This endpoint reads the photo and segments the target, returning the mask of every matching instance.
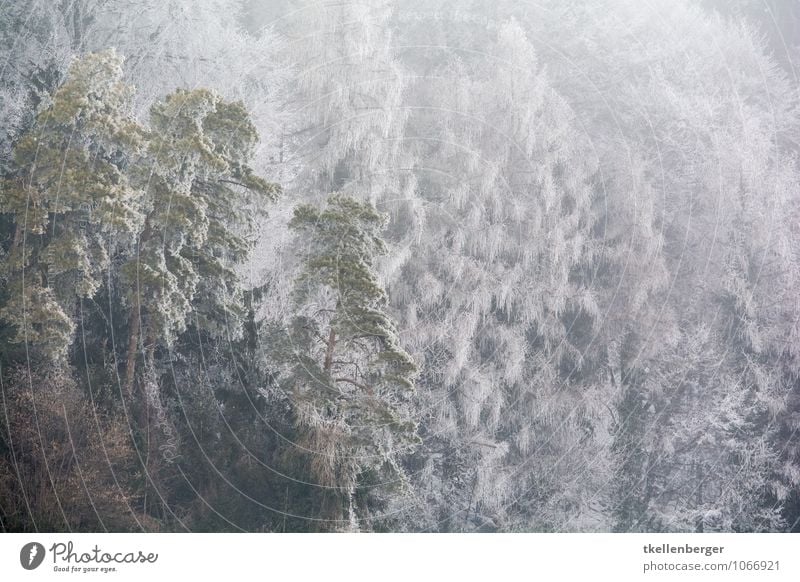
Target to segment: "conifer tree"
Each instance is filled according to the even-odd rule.
[[[403,486],[404,477],[396,460],[416,442],[416,427],[410,415],[416,365],[399,343],[395,326],[386,310],[387,297],[375,274],[375,259],[387,250],[379,235],[387,219],[371,206],[341,195],[333,195],[322,210],[309,204],[297,207],[290,225],[302,238],[305,246],[302,270],[295,284],[296,315],[291,319],[286,341],[292,353],[284,354],[290,370],[287,377],[301,435],[299,446],[311,456],[311,471],[319,486],[326,490],[322,513],[331,528],[358,528],[358,518],[370,519],[367,498],[390,486]]]
[[[143,129],[129,116],[131,90],[122,80],[121,60],[112,50],[89,56],[72,64],[67,82],[55,93],[51,105],[37,116],[35,124],[14,148],[14,165],[11,177],[4,181],[0,209],[13,217],[15,231],[8,255],[4,262],[4,274],[8,281],[9,298],[0,315],[17,330],[13,340],[37,346],[50,358],[63,356],[71,341],[77,299],[94,297],[115,251],[130,244],[133,235],[140,227],[142,218],[138,205],[140,193],[130,181],[126,169],[143,145]]]
[[[134,257],[123,267],[130,306],[126,384],[130,392],[134,381],[137,351],[142,340],[148,345],[145,355],[151,359],[157,345],[169,346],[189,324],[216,337],[237,337],[241,330],[244,314],[237,268],[247,259],[252,243],[249,238],[256,218],[262,214],[265,202],[275,198],[278,188],[255,175],[248,163],[259,136],[242,105],[226,102],[214,93],[204,90],[179,90],[152,107],[148,149],[137,170],[145,193],[142,204],[146,216]]]

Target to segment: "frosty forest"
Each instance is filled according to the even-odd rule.
[[[800,3],[787,0],[0,0],[0,531],[511,532],[800,532]]]

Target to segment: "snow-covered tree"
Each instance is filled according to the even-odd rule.
[[[429,454],[424,481],[441,527],[467,529],[474,527],[546,528],[560,509],[580,511],[575,489],[559,493],[554,481],[581,470],[580,464],[558,458],[586,438],[586,418],[594,413],[593,395],[583,389],[584,341],[576,331],[589,336],[598,309],[591,291],[574,275],[591,261],[590,233],[593,224],[591,179],[594,163],[563,99],[553,90],[520,24],[510,21],[459,46],[442,50],[438,65],[413,88],[415,114],[410,120],[408,141],[420,163],[414,172],[426,214],[421,238],[389,288],[404,324],[414,329],[410,347],[424,357],[421,380]]]
[[[287,61],[294,70],[294,82],[288,93],[294,110],[292,119],[285,131],[283,161],[297,168],[297,186],[314,193],[325,194],[338,191],[373,201],[389,194],[396,175],[392,168],[406,115],[402,107],[405,82],[400,65],[394,55],[388,19],[392,9],[385,1],[369,0],[364,2],[327,3],[299,1],[283,26]]]
[[[91,299],[98,291],[115,250],[130,243],[143,222],[139,206],[140,192],[128,177],[126,169],[143,145],[143,130],[129,115],[131,90],[122,80],[121,60],[112,52],[105,52],[72,63],[66,83],[56,92],[49,107],[37,116],[34,126],[15,146],[12,172],[3,185],[2,211],[13,216],[14,238],[4,264],[10,296],[2,310],[3,318],[16,327],[15,341],[39,345],[52,356],[63,356],[70,343],[78,298]]]
[[[630,523],[639,528],[652,527],[654,515],[665,529],[690,529],[703,526],[697,512],[706,512],[721,529],[773,529],[781,526],[771,508],[781,491],[774,436],[790,378],[781,370],[792,359],[797,313],[790,293],[797,276],[796,246],[789,217],[796,215],[796,161],[784,151],[796,123],[794,96],[784,76],[769,57],[757,35],[744,24],[706,17],[687,1],[644,7],[624,0],[613,0],[600,4],[582,3],[569,9],[551,3],[536,26],[551,26],[556,17],[565,29],[586,31],[579,37],[564,32],[552,47],[566,57],[553,72],[554,80],[596,141],[606,202],[610,212],[603,217],[604,254],[616,265],[603,285],[609,294],[599,302],[613,307],[603,326],[601,340],[608,348],[609,370],[618,385],[617,436],[627,435],[626,423],[639,427],[636,447],[620,444],[620,472],[609,475],[608,485],[625,481],[632,456],[644,455],[632,480],[640,485],[641,515]],[[713,427],[710,447],[689,438],[693,423]],[[701,346],[705,353],[719,356],[691,364],[685,346]],[[683,444],[657,436],[677,425],[686,427]],[[586,82],[595,88],[596,98],[586,98]],[[689,495],[683,486],[705,494]],[[754,452],[736,455],[734,449]]]
[[[160,345],[169,347],[177,336],[190,325],[213,336],[234,338],[240,335],[244,310],[239,268],[248,259],[253,223],[264,214],[265,204],[276,197],[277,187],[255,175],[249,164],[258,135],[242,105],[225,101],[208,90],[184,91],[180,89],[152,107],[147,154],[139,161],[137,171],[144,193],[141,203],[145,216],[143,229],[139,232],[135,253],[123,268],[128,292],[130,330],[126,372],[128,391],[132,388],[140,342],[148,346],[145,355],[150,354]]]
[[[333,195],[323,208],[303,204],[296,209],[290,226],[304,239],[303,268],[295,284],[296,309],[279,348],[290,369],[286,379],[299,427],[298,453],[310,456],[311,473],[324,492],[320,517],[329,521],[324,527],[335,529],[371,528],[380,515],[370,515],[371,506],[388,490],[400,491],[408,485],[398,460],[417,443],[416,424],[411,415],[416,364],[400,345],[394,325],[386,310],[387,297],[374,272],[375,259],[387,250],[380,236],[387,219],[370,205],[341,195]]]
[[[0,7],[0,44],[2,55],[0,67],[0,169],[4,170],[11,157],[11,150],[15,142],[31,125],[36,114],[44,107],[49,96],[63,80],[71,59],[71,43],[57,4],[40,0],[26,0],[13,2],[4,2]]]

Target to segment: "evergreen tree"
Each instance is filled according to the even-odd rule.
[[[241,104],[226,102],[208,90],[179,91],[152,107],[147,155],[140,161],[137,171],[145,194],[141,203],[146,215],[133,258],[123,267],[130,309],[126,383],[129,392],[135,379],[136,355],[141,341],[148,347],[144,352],[150,366],[157,346],[170,347],[177,336],[190,324],[212,336],[237,338],[240,334],[244,315],[242,293],[238,270],[248,257],[254,221],[263,214],[266,202],[275,199],[277,187],[256,176],[248,164],[259,136]]]
[[[295,284],[296,313],[289,323],[285,359],[290,367],[285,382],[290,391],[301,436],[297,446],[310,457],[311,472],[319,486],[324,489],[322,515],[331,529],[358,528],[360,522],[367,527],[373,527],[369,499],[389,488],[401,491],[406,481],[397,460],[417,442],[415,423],[410,416],[416,366],[410,356],[400,346],[394,324],[386,310],[387,297],[376,276],[374,266],[376,258],[387,250],[379,235],[387,220],[371,206],[340,195],[330,197],[324,208],[301,204],[296,210],[290,225],[304,240],[302,270]]]
[[[120,282],[128,308],[124,392],[133,405],[147,474],[160,501],[153,510],[170,509],[163,501],[181,449],[175,414],[170,413],[170,396],[163,391],[162,376],[170,367],[162,363],[178,357],[174,342],[190,327],[203,339],[234,340],[240,337],[246,313],[240,272],[252,249],[253,222],[264,215],[266,203],[276,198],[278,187],[257,177],[249,165],[258,135],[241,103],[228,103],[209,90],[198,89],[191,91],[179,90],[152,107],[146,152],[132,171],[144,191],[140,204],[146,218],[129,259],[120,269]]]
[[[112,51],[90,56],[71,65],[67,82],[56,92],[50,106],[37,116],[36,123],[15,147],[12,176],[4,182],[0,209],[14,218],[14,233],[4,265],[9,297],[0,314],[16,331],[13,340],[37,347],[50,358],[63,357],[71,341],[78,300],[91,298],[97,293],[113,255],[130,244],[133,235],[140,227],[142,217],[138,206],[140,193],[128,177],[127,168],[143,146],[143,130],[129,115],[131,90],[122,80],[121,59]]]

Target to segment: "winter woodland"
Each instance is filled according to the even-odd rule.
[[[800,7],[795,0],[356,0],[5,0],[0,9],[0,531],[711,532],[800,531]]]

